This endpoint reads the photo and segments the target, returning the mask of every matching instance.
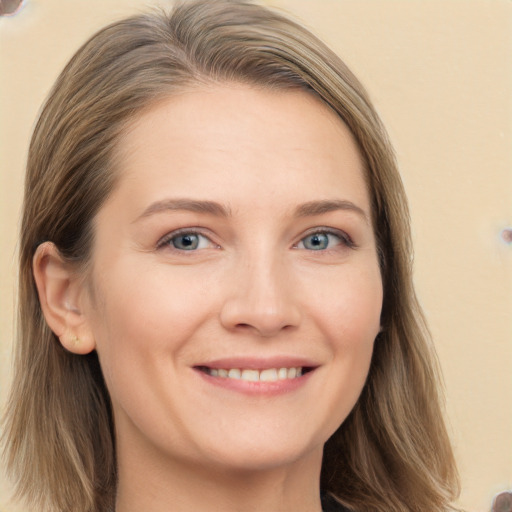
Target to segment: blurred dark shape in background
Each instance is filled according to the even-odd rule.
[[[15,14],[20,8],[24,0],[0,0],[0,16],[7,16]]]
[[[496,496],[495,500],[493,505],[492,512],[512,512],[512,492],[502,492]]]

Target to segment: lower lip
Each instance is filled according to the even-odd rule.
[[[282,379],[275,381],[256,382],[239,379],[235,379],[224,377],[214,377],[198,369],[194,368],[194,370],[203,380],[209,384],[240,393],[255,396],[274,396],[292,392],[305,385],[315,370],[309,371],[303,375],[290,379]]]

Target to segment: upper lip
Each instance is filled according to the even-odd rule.
[[[241,357],[232,357],[215,359],[202,362],[194,367],[206,367],[216,369],[229,369],[233,368],[261,370],[273,368],[289,368],[293,367],[312,368],[319,366],[319,364],[313,360],[308,358],[296,356],[288,356],[258,357],[252,357],[245,356]]]

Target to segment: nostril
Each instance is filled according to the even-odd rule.
[[[281,297],[270,288],[263,286],[253,286],[247,289],[240,289],[224,300],[219,311],[219,320],[224,327],[231,331],[235,330],[241,333],[256,333],[262,337],[271,337],[282,331],[299,326],[301,315],[293,297]]]

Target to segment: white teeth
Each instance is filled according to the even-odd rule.
[[[261,373],[257,370],[245,369],[241,372],[241,379],[244,380],[248,381],[255,382],[259,381],[259,373]]]
[[[235,379],[239,379],[251,382],[274,382],[278,380],[292,379],[302,376],[303,372],[302,367],[284,368],[272,368],[259,371],[254,369],[239,369],[235,368],[231,369],[224,369],[206,368],[206,372],[213,377],[217,377]]]
[[[278,377],[276,369],[267,369],[260,372],[259,379],[261,381],[269,382],[276,381]]]
[[[228,378],[235,379],[240,379],[241,377],[241,373],[239,369],[230,369],[228,372]]]

